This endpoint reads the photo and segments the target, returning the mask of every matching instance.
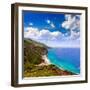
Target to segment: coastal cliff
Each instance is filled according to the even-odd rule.
[[[25,63],[35,64],[39,64],[45,61],[42,59],[42,55],[46,55],[47,53],[47,47],[43,44],[37,42],[30,39],[26,39],[25,41],[24,39],[24,63],[27,64]]]
[[[72,75],[73,73],[63,70],[60,69],[54,65],[50,63],[47,57],[48,49],[48,47],[47,46],[43,44],[30,39],[24,39],[24,77],[33,77],[48,76],[53,76],[68,75]]]

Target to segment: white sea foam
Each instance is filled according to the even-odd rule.
[[[43,54],[42,59],[44,59],[46,64],[51,64],[49,59],[48,59],[46,55],[44,55]]]

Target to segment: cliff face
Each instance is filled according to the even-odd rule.
[[[47,53],[47,47],[43,44],[37,42],[30,39],[25,39],[24,42],[24,61],[25,67],[27,64],[31,64],[29,65],[34,64],[32,65],[40,64],[40,63],[45,61],[42,59],[42,55],[48,54]]]

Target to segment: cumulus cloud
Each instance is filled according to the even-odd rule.
[[[80,15],[76,15],[66,14],[65,16],[65,20],[62,24],[62,28],[63,27],[66,29],[74,30],[75,29],[80,29]]]
[[[62,37],[62,33],[58,31],[50,32],[50,31],[45,29],[39,30],[36,28],[30,27],[25,28],[26,30],[25,31],[27,32],[24,32],[24,36],[25,38],[29,38],[37,40],[49,40],[49,41],[58,39]]]
[[[69,30],[70,36],[66,39],[70,39],[74,40],[79,38],[80,36],[80,15],[76,15],[66,14],[65,16],[65,20],[62,24],[62,27],[66,29],[67,30]]]
[[[28,27],[26,28],[25,29],[26,32],[24,32],[24,37],[27,38],[31,38],[36,39],[38,37],[39,31],[37,28]]]

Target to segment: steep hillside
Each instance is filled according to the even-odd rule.
[[[48,54],[47,53],[47,47],[43,44],[37,42],[30,39],[26,39],[25,41],[24,39],[24,64],[28,63],[32,64],[36,65],[34,64],[39,64],[43,61],[45,60],[42,60],[42,55]]]
[[[45,61],[42,57],[43,55],[47,55],[48,51],[47,52],[48,48],[46,45],[45,45],[41,43],[34,41],[30,39],[25,39],[24,42],[24,77],[33,77],[48,76],[52,76],[67,75],[72,75],[72,73],[67,71],[61,70],[57,67],[55,65],[51,64],[47,65],[49,64],[45,64],[44,65]]]

